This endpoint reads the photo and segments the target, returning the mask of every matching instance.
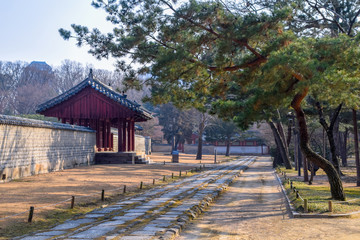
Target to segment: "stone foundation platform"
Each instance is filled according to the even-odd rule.
[[[147,164],[148,162],[145,158],[145,154],[139,154],[135,152],[120,152],[122,153],[114,152],[102,152],[100,153],[96,153],[95,156],[95,164]]]

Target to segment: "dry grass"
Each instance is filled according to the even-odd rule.
[[[331,199],[330,186],[328,182],[327,177],[324,171],[320,169],[316,172],[312,186],[303,181],[303,176],[298,177],[297,171],[293,170],[288,170],[283,168],[280,170],[286,172],[286,176],[290,178],[303,199],[308,199],[309,203],[309,212],[316,213],[328,213],[329,209],[328,204]],[[356,186],[356,171],[354,159],[349,159],[349,167],[342,167],[341,171],[345,175],[341,177],[345,193],[347,198],[345,202],[333,201],[333,213],[347,213],[360,211],[360,188]],[[290,189],[290,184],[284,183],[287,192],[290,199],[298,211],[303,212],[303,201],[296,198],[296,194]]]

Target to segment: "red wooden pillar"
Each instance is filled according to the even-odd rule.
[[[96,129],[96,144],[98,151],[101,151],[100,140],[100,124],[99,120],[97,120],[95,121]]]
[[[107,125],[107,147],[110,152],[112,150],[111,141],[112,143],[111,136],[112,136],[111,133],[111,124],[110,120],[108,120]]]
[[[118,118],[118,152],[122,152],[126,150],[123,147],[123,123],[120,118],[119,120]]]
[[[122,122],[123,124],[123,139],[122,137],[123,144],[122,151],[126,152],[127,150],[127,137],[126,139],[127,133],[127,128],[126,123],[127,123],[125,119],[124,118]]]
[[[131,122],[131,135],[132,137],[131,142],[131,146],[132,150],[130,151],[135,151],[135,124],[133,120]]]
[[[131,121],[129,121],[131,120],[127,121],[127,151],[132,151],[131,146],[132,142],[131,135],[132,135],[131,132]]]
[[[108,142],[107,131],[107,120],[105,119],[102,124],[103,128],[103,135],[102,133],[103,145],[104,151],[107,151]]]

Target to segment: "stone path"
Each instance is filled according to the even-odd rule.
[[[244,157],[235,161],[217,166],[201,173],[167,185],[164,187],[155,188],[144,192],[136,197],[130,197],[105,208],[97,209],[80,218],[69,220],[44,232],[37,232],[30,235],[19,238],[25,240],[66,239],[117,239],[130,240],[134,239],[138,240],[145,239],[169,239],[178,234],[180,229],[192,218],[196,217],[209,202],[219,195],[236,176],[255,160],[255,157]]]
[[[284,197],[275,178],[270,157],[259,157],[251,167],[238,178],[236,178],[226,192],[219,197],[207,210],[207,211],[189,224],[177,239],[180,240],[226,240],[305,240],[310,239],[333,240],[360,240],[360,218],[355,219],[343,218],[324,219],[312,218],[291,218],[286,210],[286,206],[284,203]]]

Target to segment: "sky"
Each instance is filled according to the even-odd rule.
[[[75,39],[66,42],[60,35],[58,31],[61,28],[70,30],[73,23],[86,26],[90,29],[97,28],[104,32],[110,32],[112,28],[112,24],[106,21],[106,14],[104,10],[95,8],[91,6],[91,0],[0,0],[0,61],[24,61],[29,63],[32,61],[44,61],[54,67],[60,66],[62,61],[66,59],[79,62],[84,65],[91,64],[94,68],[99,69],[115,70],[114,63],[115,59],[104,59],[100,61],[86,51],[89,49],[85,46],[77,47]]]

